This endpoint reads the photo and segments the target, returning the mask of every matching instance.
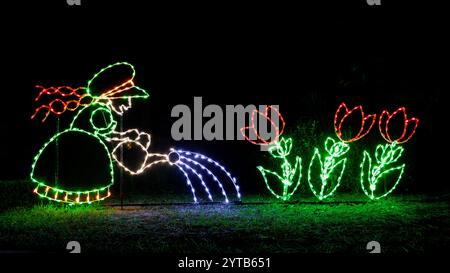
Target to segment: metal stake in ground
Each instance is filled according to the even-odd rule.
[[[123,177],[124,179],[123,172],[123,168],[120,168],[120,196],[121,208],[123,211],[123,196],[124,198],[123,191]],[[123,116],[120,116],[120,131],[123,132]],[[120,149],[120,159],[122,163],[123,161],[123,145]]]

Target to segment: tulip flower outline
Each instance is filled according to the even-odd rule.
[[[360,139],[369,133],[373,126],[376,120],[376,114],[365,115],[363,109],[361,105],[353,107],[350,111],[344,102],[339,105],[339,106],[335,114],[334,121],[334,125],[335,131],[339,139],[344,142],[352,142],[356,141]],[[342,135],[342,125],[345,120],[354,113],[359,112],[361,113],[361,126],[356,136],[348,139],[344,139]],[[372,119],[368,127],[366,127],[367,123],[366,122],[370,119]]]
[[[249,126],[241,128],[240,131],[246,140],[255,145],[265,145],[269,146],[278,142],[279,138],[284,132],[285,122],[282,116],[277,109],[271,105],[266,107],[263,113],[257,110],[256,109],[252,111],[251,119],[251,123]],[[273,140],[269,141],[263,139],[259,133],[255,122],[257,117],[261,117],[266,120],[271,124],[271,127],[275,129],[275,136]],[[278,116],[280,123],[280,127],[275,123],[269,115],[270,111],[275,112]],[[246,135],[246,130],[251,130],[256,137],[256,141],[250,138],[252,137]]]
[[[410,140],[415,133],[418,126],[419,120],[415,117],[408,119],[406,112],[406,107],[400,107],[395,111],[391,114],[385,109],[381,114],[379,120],[379,130],[382,136],[387,142],[391,143],[396,142],[400,144],[404,143]],[[403,131],[401,136],[393,140],[389,132],[389,123],[393,117],[401,113],[403,113],[404,122],[404,126]],[[410,131],[409,135],[407,135],[408,130],[410,123],[414,123],[413,127]]]

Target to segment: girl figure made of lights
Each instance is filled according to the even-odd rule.
[[[220,191],[226,203],[230,202],[221,181],[222,177],[229,180],[236,191],[237,199],[241,197],[236,179],[219,163],[201,154],[188,151],[171,149],[167,154],[152,153],[148,152],[151,141],[150,135],[137,129],[132,129],[122,132],[117,130],[117,122],[114,117],[122,114],[130,108],[133,99],[145,99],[149,97],[147,92],[134,84],[135,69],[130,63],[121,62],[109,66],[99,71],[88,83],[86,88],[55,87],[45,88],[38,86],[42,90],[36,98],[36,102],[44,95],[57,95],[61,97],[37,108],[32,118],[44,111],[43,123],[50,113],[59,116],[68,110],[73,111],[79,110],[75,116],[68,129],[56,134],[40,149],[33,162],[31,174],[31,179],[36,185],[34,192],[40,196],[54,201],[75,204],[91,203],[105,199],[111,195],[110,188],[114,182],[114,174],[113,161],[130,174],[137,175],[160,163],[165,163],[175,167],[184,175],[186,182],[192,193],[194,202],[198,201],[193,180],[199,182],[199,187],[203,188],[209,200],[213,202],[213,197],[206,184],[210,181],[214,183]],[[121,160],[119,153],[123,147],[134,147],[141,153],[139,166],[130,166]],[[52,158],[58,148],[61,150],[64,146],[64,151],[59,151],[55,161],[58,166],[57,176],[48,175],[48,161],[41,158]],[[80,179],[80,174],[87,174],[89,178]],[[75,155],[83,160],[71,160]],[[218,177],[215,173],[217,169],[222,175]],[[113,146],[111,152],[109,146]],[[202,173],[208,174],[202,177]],[[127,76],[124,81],[123,75]],[[86,145],[76,145],[82,143]]]
[[[46,143],[42,147],[34,158],[31,174],[31,179],[36,185],[34,192],[40,196],[54,201],[75,204],[89,203],[103,200],[111,195],[110,188],[114,182],[114,175],[113,160],[109,146],[111,139],[126,138],[125,133],[116,131],[117,123],[114,117],[113,113],[120,115],[130,108],[132,99],[145,99],[149,97],[146,91],[134,85],[135,70],[131,64],[121,62],[109,66],[99,71],[88,83],[87,87],[71,88],[66,86],[45,88],[40,86],[41,91],[37,97],[36,102],[46,95],[59,97],[37,108],[32,118],[44,112],[43,123],[50,114],[59,116],[68,111],[78,111],[69,128],[56,134]],[[146,137],[146,147],[150,145],[150,135],[138,132],[137,136],[142,140]],[[118,83],[116,77],[120,75]],[[58,166],[53,168],[53,163]],[[51,175],[54,170],[55,176]],[[47,162],[51,160],[56,162]]]

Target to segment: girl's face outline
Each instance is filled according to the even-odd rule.
[[[107,106],[113,111],[117,114],[121,116],[123,115],[123,113],[130,109],[132,106],[131,97],[127,97],[125,98],[119,98],[109,99],[107,103]]]

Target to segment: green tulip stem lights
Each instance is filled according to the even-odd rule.
[[[268,151],[272,157],[278,159],[282,161],[281,166],[281,174],[264,168],[261,166],[256,167],[261,173],[268,189],[274,196],[285,201],[289,200],[295,192],[300,184],[301,178],[301,157],[296,156],[294,167],[287,158],[290,153],[292,149],[292,138],[286,138],[288,139],[282,137],[279,142],[277,142],[269,147]],[[274,191],[269,183],[268,176],[272,176],[276,181],[281,182],[282,186],[282,195],[278,194]]]
[[[373,162],[371,155],[365,150],[363,154],[363,159],[360,166],[361,170],[360,177],[361,186],[364,193],[372,200],[377,200],[385,197],[395,190],[401,180],[406,164],[397,163],[404,152],[404,148],[399,145],[406,142],[414,135],[417,128],[419,120],[414,117],[408,120],[405,107],[401,107],[391,114],[386,110],[381,113],[379,120],[379,130],[382,136],[388,143],[386,144],[380,144],[376,147],[374,156],[375,160]],[[403,119],[403,127],[402,134],[396,139],[392,138],[389,132],[391,119],[400,114]],[[394,179],[388,179],[393,175]]]
[[[372,200],[383,198],[392,192],[397,186],[400,181],[406,164],[395,165],[405,150],[395,142],[391,143],[378,145],[375,152],[375,159],[376,163],[372,163],[372,159],[370,155],[367,151],[364,151],[361,166],[361,186],[365,194]],[[394,172],[398,174],[392,187],[381,194],[377,195],[377,186],[383,181],[386,176]]]
[[[325,149],[327,153],[323,161],[318,148],[315,148],[314,154],[310,162],[308,170],[308,183],[313,194],[320,200],[322,200],[332,196],[339,186],[346,166],[347,158],[340,158],[348,152],[350,148],[349,145],[341,141],[337,142],[332,138],[330,137],[325,140]],[[313,175],[313,171],[316,165],[320,171],[318,178]],[[337,179],[333,179],[336,175]]]

